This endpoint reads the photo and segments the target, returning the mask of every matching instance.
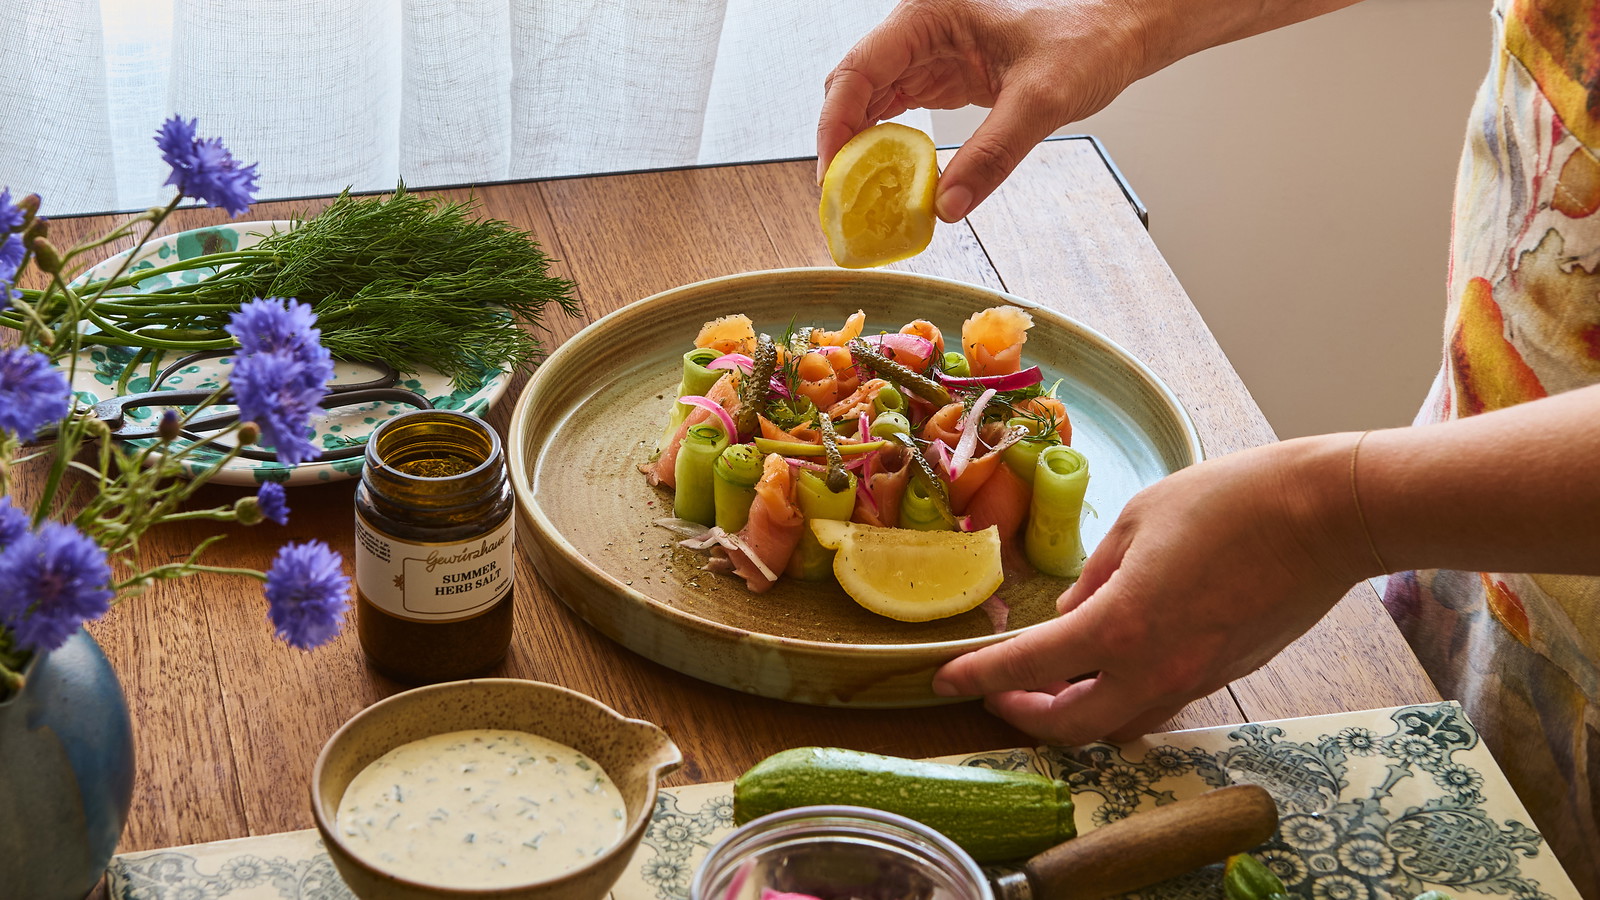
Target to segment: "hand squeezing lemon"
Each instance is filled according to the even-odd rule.
[[[930,136],[916,129],[887,121],[864,130],[846,143],[836,154],[824,175],[819,217],[830,252],[837,265],[847,268],[874,267],[915,256],[929,245],[935,225],[934,199],[938,175],[935,147]]]

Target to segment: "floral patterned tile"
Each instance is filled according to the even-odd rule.
[[[1460,708],[1454,702],[1150,735],[1136,742],[1009,750],[946,759],[962,764],[1045,772],[1072,784],[1078,828],[1084,831],[1148,808],[1231,783],[1256,783],[1271,791],[1281,811],[1280,830],[1255,854],[1284,879],[1291,896],[1311,900],[1407,900],[1427,889],[1443,889],[1458,900],[1567,900],[1578,896]],[[109,871],[112,900],[342,900],[349,897],[313,830],[120,855]],[[665,788],[630,870],[612,891],[611,900],[686,900],[689,879],[710,848],[733,828],[730,783]],[[1137,900],[1215,900],[1222,897],[1220,866],[1212,866],[1128,896]]]

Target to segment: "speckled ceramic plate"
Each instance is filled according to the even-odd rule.
[[[928,623],[902,623],[864,611],[836,586],[783,580],[766,594],[750,594],[738,579],[701,572],[702,555],[677,548],[675,536],[652,522],[671,511],[670,493],[647,485],[636,467],[647,460],[668,417],[682,359],[704,321],[741,311],[761,330],[779,336],[793,323],[837,327],[850,312],[866,310],[868,334],[926,317],[953,340],[971,313],[1001,304],[1025,307],[1035,317],[1023,358],[1041,367],[1072,415],[1075,446],[1088,457],[1091,473],[1083,540],[1092,549],[1135,491],[1202,458],[1194,425],[1171,392],[1138,360],[1090,328],[1021,298],[965,283],[895,271],[807,268],[735,275],[677,288],[634,303],[592,324],[559,348],[537,371],[516,405],[508,445],[522,519],[519,535],[541,575],[564,602],[610,637],[657,662],[707,681],[759,695],[821,705],[900,707],[942,703],[928,688],[934,668],[961,653],[1002,639],[981,609]],[[1042,575],[1001,585],[1012,632],[1054,617],[1054,600],[1071,582]]]
[[[129,271],[137,271],[213,253],[249,247],[274,231],[293,227],[287,220],[228,224],[176,233],[152,241],[143,248]],[[135,354],[128,347],[90,347],[77,355],[71,381],[78,401],[90,405],[112,397],[149,391],[152,377],[147,364],[142,364],[119,391],[118,385]],[[508,388],[511,372],[485,369],[458,388],[451,378],[424,366],[417,372],[407,374],[395,385],[426,397],[437,408],[459,409],[482,415]],[[270,480],[294,485],[352,477],[360,472],[362,458],[306,462],[292,468],[275,461],[236,458],[221,466],[210,479],[219,483],[247,485]],[[363,443],[382,421],[412,407],[387,401],[334,408],[313,416],[311,441],[318,447],[331,450]],[[214,387],[225,377],[232,358],[222,357],[187,367],[163,381],[161,390]],[[201,280],[213,270],[198,269],[150,277],[139,284],[142,291]],[[334,382],[356,383],[372,378],[375,372],[364,364],[338,362]],[[212,468],[224,454],[202,446],[184,461],[189,474]],[[81,275],[75,284],[109,276],[126,256],[125,252],[106,260]],[[162,407],[141,407],[128,412],[134,421],[152,420],[162,414]]]

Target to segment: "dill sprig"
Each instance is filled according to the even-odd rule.
[[[337,359],[386,363],[404,373],[428,366],[463,383],[487,368],[525,366],[543,355],[542,343],[526,328],[508,327],[508,319],[527,326],[540,325],[547,304],[553,302],[568,315],[579,312],[570,281],[548,275],[549,260],[532,236],[503,221],[475,218],[476,202],[456,203],[409,194],[402,183],[387,197],[356,198],[345,191],[322,212],[245,250],[214,253],[161,268],[220,268],[204,280],[143,293],[131,290],[151,271],[131,271],[113,282],[90,285],[98,315],[112,325],[88,340],[168,351],[209,349],[233,343],[223,329],[233,311],[254,297],[292,297],[313,306],[324,343]]]

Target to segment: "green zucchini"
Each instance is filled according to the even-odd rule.
[[[1223,883],[1227,900],[1288,900],[1284,885],[1277,875],[1250,854],[1237,854],[1228,858],[1225,865]]]
[[[874,808],[906,816],[941,832],[983,864],[1030,856],[1076,836],[1071,795],[1066,783],[1034,773],[926,762],[835,748],[802,747],[776,753],[745,772],[734,782],[734,818],[737,825],[772,812],[801,806],[841,804]]]

